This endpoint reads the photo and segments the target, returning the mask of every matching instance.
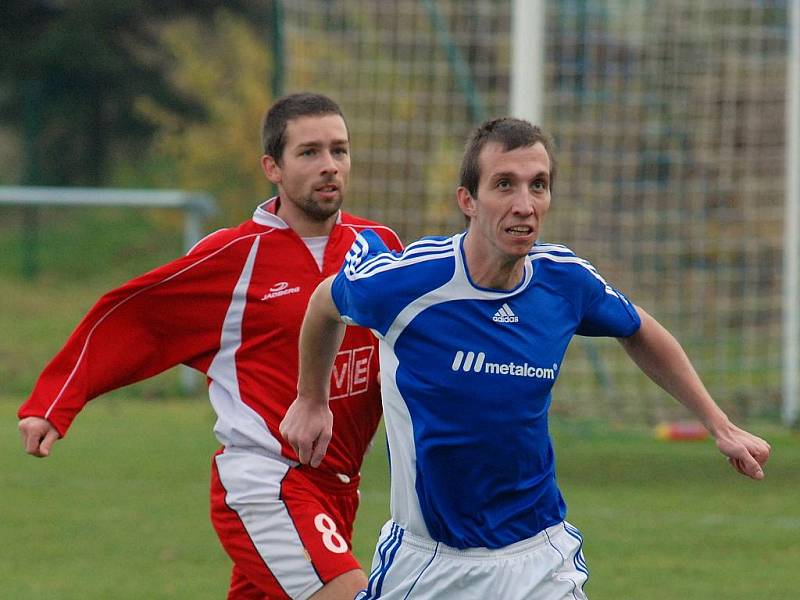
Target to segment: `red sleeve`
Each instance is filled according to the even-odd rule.
[[[138,277],[104,295],[84,317],[62,348],[41,373],[29,398],[18,410],[18,417],[35,416],[47,418],[63,437],[76,416],[88,401],[106,392],[152,376],[180,363],[188,364],[204,372],[219,345],[221,326],[250,244],[234,240],[222,245],[206,243],[194,249],[192,253]]]

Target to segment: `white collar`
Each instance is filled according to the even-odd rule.
[[[281,218],[276,214],[276,204],[278,200],[279,196],[274,196],[257,207],[253,216],[253,221],[259,224],[280,229],[290,229],[289,225]],[[340,224],[342,216],[340,209],[337,214],[336,224]]]

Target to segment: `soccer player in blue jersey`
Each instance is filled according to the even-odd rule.
[[[323,282],[312,296],[301,333],[298,396],[281,424],[281,433],[297,451],[301,463],[320,464],[333,428],[328,401],[329,376],[345,323],[369,327],[379,336],[382,391],[391,470],[391,521],[381,530],[368,586],[357,598],[387,598],[543,600],[587,598],[582,588],[588,576],[580,532],[565,520],[566,506],[557,485],[548,421],[552,387],[559,375],[568,344],[574,335],[615,337],[642,370],[701,419],[732,466],[742,474],[760,480],[771,448],[765,441],[735,426],[709,395],[679,343],[656,320],[604,280],[594,267],[562,245],[536,243],[550,205],[555,165],[548,135],[525,121],[505,117],[484,123],[468,141],[456,201],[468,220],[467,231],[449,238],[426,238],[409,245],[402,254],[388,253],[378,237],[366,231],[359,235],[338,275]]]

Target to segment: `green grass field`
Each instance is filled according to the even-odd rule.
[[[217,446],[211,432],[214,416],[207,402],[196,400],[101,399],[88,406],[49,459],[37,459],[23,455],[15,428],[15,408],[21,397],[0,398],[0,505],[0,598],[52,599],[125,598],[223,599],[231,564],[217,542],[207,516],[209,458]],[[570,520],[583,530],[591,577],[586,589],[592,599],[712,599],[793,598],[800,587],[800,438],[795,434],[765,430],[775,450],[764,481],[756,484],[733,473],[710,442],[680,443],[657,442],[645,431],[609,431],[599,424],[554,423],[560,482],[570,508]],[[357,557],[368,566],[378,529],[388,515],[388,482],[383,444],[379,441],[365,463],[361,505],[354,544]]]
[[[24,455],[17,437],[15,411],[48,358],[59,348],[81,316],[103,291],[158,263],[150,236],[120,259],[110,250],[97,253],[88,276],[82,239],[66,225],[63,235],[48,234],[42,242],[55,238],[75,247],[41,247],[45,270],[38,279],[29,282],[16,275],[19,259],[10,252],[12,238],[0,235],[0,463],[0,599],[216,599],[225,597],[230,565],[207,519],[209,459],[218,446],[211,432],[214,416],[206,398],[172,399],[179,389],[174,371],[94,401],[78,418],[68,437],[57,444],[53,457],[42,460]],[[592,574],[586,589],[593,600],[646,600],[795,598],[800,585],[800,436],[770,425],[747,424],[770,439],[775,450],[764,482],[751,482],[732,472],[711,443],[657,443],[646,429],[612,430],[602,424],[559,420],[553,424],[560,482],[570,508],[569,519],[585,533],[585,551]],[[353,544],[357,557],[368,568],[378,530],[388,515],[388,480],[383,442],[380,438],[365,464],[361,506]]]

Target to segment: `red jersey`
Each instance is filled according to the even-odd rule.
[[[301,238],[275,213],[277,198],[258,207],[252,219],[234,228],[220,230],[204,238],[187,255],[136,278],[103,296],[82,320],[66,343],[42,372],[29,399],[19,408],[18,417],[36,416],[48,419],[63,437],[79,411],[90,400],[106,392],[149,377],[183,362],[207,375],[210,399],[218,418],[214,430],[222,445],[282,455],[293,462],[298,458],[279,433],[279,424],[296,395],[299,332],[309,298],[321,280],[338,270],[358,231],[371,228],[393,249],[401,249],[399,238],[390,228],[341,212],[325,247],[322,271]],[[350,476],[356,475],[381,415],[380,390],[375,377],[378,369],[377,341],[367,328],[348,327],[331,376],[331,406],[336,427],[321,469]]]

